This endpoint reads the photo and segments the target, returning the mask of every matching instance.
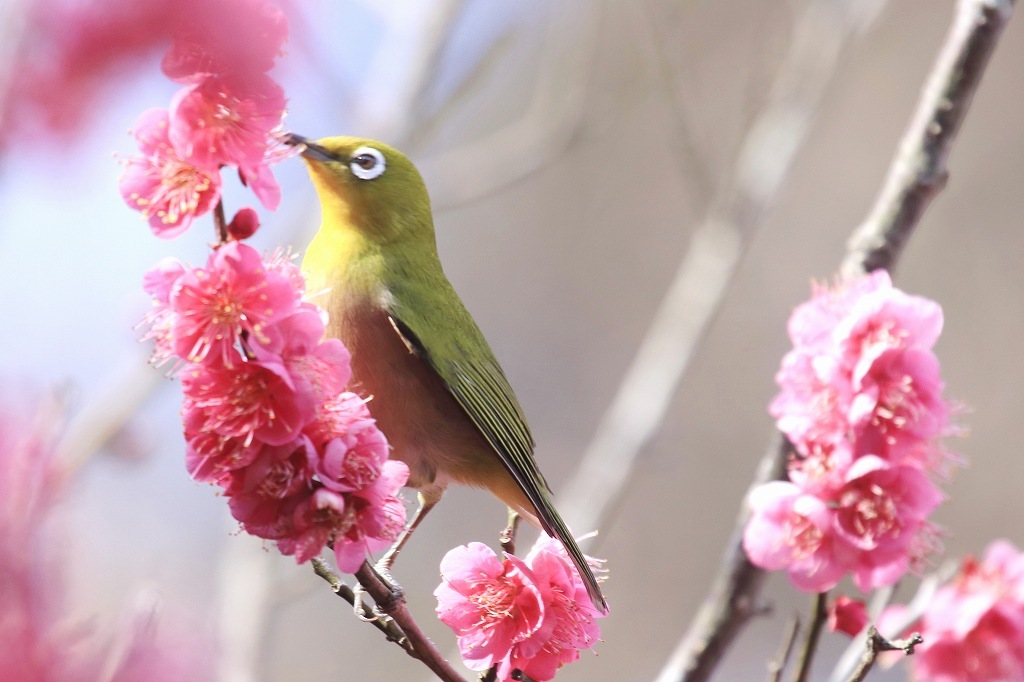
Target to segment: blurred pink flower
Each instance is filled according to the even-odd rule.
[[[791,582],[799,589],[815,592],[823,592],[835,586],[841,578],[855,555],[856,551],[836,535],[834,525],[834,513],[825,502],[813,495],[804,494],[798,486],[788,482],[776,481],[755,488],[748,497],[751,515],[744,532],[743,542],[746,553],[754,564],[768,570],[787,570]]]
[[[917,558],[919,535],[930,530],[925,520],[943,499],[941,493],[919,469],[908,465],[894,465],[875,456],[866,456],[855,461],[847,473],[847,484],[838,492],[835,502],[835,526],[837,533],[860,553],[848,568],[853,572],[853,579],[858,588],[865,592],[877,587],[894,584],[908,569]]]
[[[891,279],[885,270],[877,270],[862,277],[843,281],[830,288],[825,286],[814,285],[812,299],[797,306],[790,317],[787,327],[790,338],[794,346],[807,348],[813,351],[820,347],[830,347],[834,342],[835,331],[843,319],[850,313],[857,301],[877,291],[887,291],[892,289]]]
[[[913,678],[933,682],[1005,682],[1024,679],[1024,556],[1011,543],[998,541],[991,544],[980,562],[972,559],[966,560],[959,575],[937,592],[921,620],[921,633],[924,639],[912,660]]]
[[[853,393],[848,376],[836,358],[828,355],[817,355],[804,348],[796,348],[785,355],[776,379],[781,390],[770,404],[769,411],[777,420],[777,426],[790,440],[801,454],[809,455],[813,444],[834,443],[846,439],[849,431],[848,415]]]
[[[199,2],[175,15],[172,45],[163,58],[162,69],[168,77],[179,82],[189,82],[207,75],[225,75],[238,72],[264,73],[272,68],[288,35],[287,19],[281,9],[266,0],[218,0]]]
[[[221,246],[211,254],[205,268],[190,269],[176,281],[170,301],[171,308],[175,314],[173,333],[174,347],[177,355],[192,362],[203,362],[209,355],[229,370],[240,361],[239,345],[244,334],[249,344],[267,344],[269,340],[265,331],[269,325],[291,314],[299,304],[299,293],[293,289],[289,280],[266,268],[259,253],[248,245],[233,241]]]
[[[918,445],[945,434],[948,420],[948,406],[942,398],[943,384],[938,360],[930,351],[916,348],[903,349],[888,349],[878,354],[854,383],[855,396],[850,407],[850,421],[858,454],[876,454],[896,460],[909,453],[920,452]]]
[[[202,169],[183,159],[171,144],[168,135],[168,123],[167,110],[151,109],[143,113],[135,124],[135,135],[142,156],[127,159],[125,171],[119,182],[120,193],[128,205],[143,214],[155,235],[162,238],[173,238],[187,230],[194,218],[207,212],[220,197],[221,183],[217,170]]]
[[[923,558],[935,534],[927,518],[943,498],[928,476],[944,477],[953,458],[938,442],[951,431],[938,361],[931,351],[942,328],[942,310],[936,303],[894,289],[887,273],[879,272],[829,288],[816,288],[811,300],[796,307],[788,323],[793,349],[787,353],[776,376],[780,390],[768,409],[793,447],[787,466],[790,483],[770,483],[750,493],[752,515],[745,533],[745,546],[752,563],[769,570],[788,570],[791,581],[800,589],[818,591],[831,588],[849,571],[862,591],[893,583]]]
[[[154,344],[151,360],[152,364],[159,366],[175,356],[173,338],[174,314],[170,307],[170,297],[174,286],[186,271],[186,266],[174,258],[168,257],[163,259],[143,275],[143,288],[152,298],[152,308],[146,313],[140,325],[147,328],[141,340],[152,340]]]
[[[531,572],[524,562],[513,556],[501,560],[484,544],[475,542],[449,550],[440,563],[442,582],[433,593],[438,601],[436,610],[441,621],[455,632],[463,661],[471,670],[484,671],[504,660],[515,644],[529,640],[543,626],[545,613],[544,600]]]

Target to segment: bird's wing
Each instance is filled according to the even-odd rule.
[[[537,509],[542,525],[550,532],[550,523],[546,516],[541,491],[548,491],[548,486],[533,458],[534,442],[521,407],[508,381],[478,327],[452,291],[450,297],[440,297],[434,303],[443,307],[427,311],[405,304],[401,298],[393,298],[388,307],[388,314],[395,329],[407,347],[432,369],[498,455],[504,465]],[[436,316],[433,324],[428,324],[426,315]]]
[[[606,613],[607,607],[597,581],[584,555],[551,501],[550,490],[533,457],[534,442],[515,394],[480,330],[446,279],[441,277],[433,287],[423,288],[414,305],[410,299],[393,290],[387,308],[393,326],[408,348],[425,362],[442,380],[446,387],[497,454],[503,464],[529,499],[545,532],[560,541],[582,576],[595,607]],[[424,289],[433,293],[425,301],[422,293]]]

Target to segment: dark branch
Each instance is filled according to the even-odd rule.
[[[315,573],[326,581],[330,586],[333,592],[342,598],[354,607],[355,603],[354,591],[335,574],[324,560],[316,556],[311,561]],[[370,622],[385,635],[388,640],[397,644],[410,655],[418,658],[405,634],[393,620],[386,618],[378,618]]]
[[[796,671],[793,678],[794,682],[805,682],[808,678],[823,626],[826,620],[826,603],[827,591],[814,595],[812,619],[809,625],[799,659]]]
[[[1012,13],[1015,0],[960,0],[951,30],[926,83],[909,127],[902,139],[882,189],[868,217],[849,240],[842,270],[844,274],[853,275],[881,268],[891,270],[932,198],[942,190],[948,178],[947,161],[950,151],[999,38]]]
[[[213,217],[218,240],[216,243],[217,246],[227,243],[229,238],[228,233],[224,206],[222,200],[218,200],[214,208],[214,213]]]

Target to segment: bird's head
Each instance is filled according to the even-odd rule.
[[[324,224],[336,223],[357,229],[374,239],[384,241],[418,236],[434,239],[429,199],[423,180],[412,162],[402,153],[390,146],[373,140],[346,136],[328,137],[313,141],[291,134],[286,143],[300,147],[322,204]]]

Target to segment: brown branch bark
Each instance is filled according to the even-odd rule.
[[[354,607],[355,603],[355,595],[351,587],[344,583],[338,575],[333,572],[325,561],[318,557],[314,557],[311,562],[315,573],[329,584],[333,592]],[[385,635],[388,640],[397,644],[411,656],[418,658],[403,630],[392,619],[384,618],[379,618],[370,622]]]
[[[393,620],[404,633],[412,648],[411,655],[420,660],[440,679],[446,682],[465,682],[465,678],[460,675],[440,653],[434,644],[423,632],[412,616],[406,605],[404,597],[399,593],[395,594],[368,562],[364,562],[354,576],[374,600],[377,609]]]
[[[931,72],[910,125],[901,142],[882,189],[868,217],[850,238],[841,268],[844,273],[867,272],[878,268],[893,269],[930,199],[941,190],[945,182],[947,158],[995,46],[1011,14],[1015,0],[960,0],[951,30]],[[742,533],[750,513],[744,503],[725,554],[717,583],[657,682],[706,680],[746,622],[755,614],[766,572],[750,564],[742,548]],[[790,446],[780,434],[779,444],[762,459],[753,485],[782,478]]]

